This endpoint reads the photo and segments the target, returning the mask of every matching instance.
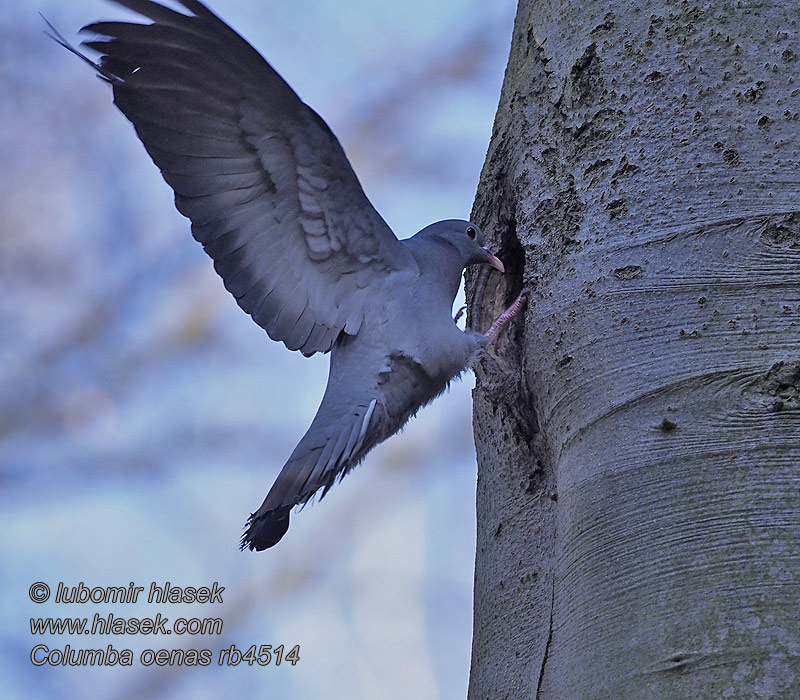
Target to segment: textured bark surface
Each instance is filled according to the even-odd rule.
[[[508,262],[509,274],[469,279],[471,323],[484,329],[524,285],[532,291],[524,320],[516,321],[496,354],[478,366],[474,421],[479,464],[475,618],[470,698],[800,698],[800,6],[795,2],[569,2],[521,0],[501,102],[473,216]]]

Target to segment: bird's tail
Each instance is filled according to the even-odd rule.
[[[287,531],[289,526],[289,514],[291,507],[280,507],[262,513],[263,506],[258,512],[251,515],[248,521],[246,530],[240,541],[240,550],[247,549],[261,551],[271,547],[278,543]]]
[[[240,543],[240,548],[261,551],[277,544],[289,528],[289,511],[296,505],[305,503],[321,488],[323,497],[335,482],[353,468],[370,449],[382,439],[379,428],[381,421],[375,414],[377,402],[374,398],[366,404],[357,406],[345,416],[340,416],[334,421],[327,420],[323,406],[304,437],[297,446],[276,480],[260,508],[250,516]]]

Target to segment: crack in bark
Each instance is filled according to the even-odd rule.
[[[541,665],[539,670],[535,700],[539,700],[541,696],[541,691],[545,668],[548,658],[550,646],[552,641],[553,633],[554,604],[555,594],[555,575],[552,576],[552,589],[550,605],[550,612],[548,629],[548,633]]]

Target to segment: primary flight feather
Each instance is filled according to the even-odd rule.
[[[397,432],[418,409],[438,396],[494,336],[459,330],[450,313],[465,266],[484,262],[502,271],[502,263],[484,246],[480,228],[464,220],[447,220],[430,225],[409,239],[399,241],[366,197],[336,137],[325,123],[248,43],[199,1],[179,0],[187,14],[148,0],[111,0],[151,20],[145,23],[103,21],[83,28],[105,38],[83,43],[101,55],[97,63],[79,53],[54,31],[54,38],[93,66],[112,87],[115,104],[132,123],[139,138],[175,193],[176,208],[192,221],[192,233],[214,261],[214,267],[241,308],[273,338],[306,355],[331,352],[329,380],[317,414],[258,509],[250,518],[240,547],[261,550],[277,544],[289,526],[289,511],[321,490],[323,495],[376,445]]]

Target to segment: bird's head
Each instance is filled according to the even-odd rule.
[[[417,235],[425,239],[434,240],[441,244],[454,248],[457,252],[463,267],[475,264],[487,264],[504,273],[503,263],[486,247],[481,229],[475,224],[468,221],[458,220],[444,220],[430,225],[420,231]]]

